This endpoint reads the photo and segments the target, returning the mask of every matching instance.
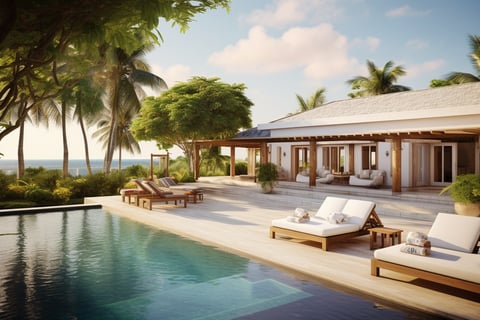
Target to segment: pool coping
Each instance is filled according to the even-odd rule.
[[[101,209],[103,205],[99,204],[77,204],[75,205],[63,205],[55,206],[33,207],[25,208],[3,209],[0,210],[0,216],[32,214],[42,213],[56,211],[69,211],[76,210],[97,209]]]

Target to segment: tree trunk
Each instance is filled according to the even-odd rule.
[[[111,121],[108,139],[107,144],[107,149],[105,154],[104,163],[104,173],[108,174],[110,171],[114,152],[116,136],[117,117],[119,105],[119,85],[120,87],[119,81],[115,81],[115,83],[112,89],[113,91],[113,101],[111,101]]]
[[[61,123],[62,121],[62,130],[63,152],[63,172],[62,176],[64,179],[68,176],[69,172],[69,155],[67,138],[66,123],[66,103],[63,98],[62,100],[61,111],[62,112],[61,116],[62,118]]]
[[[88,173],[91,176],[93,174],[89,157],[89,152],[88,141],[86,133],[85,124],[84,126],[83,118],[81,100],[79,99],[77,100],[78,116],[79,122],[81,129],[84,144],[85,156],[86,165]]]
[[[19,138],[17,154],[18,158],[17,167],[17,179],[21,179],[23,178],[25,169],[24,156],[23,148],[24,144],[24,122],[22,122],[19,129]]]

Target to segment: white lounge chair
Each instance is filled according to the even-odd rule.
[[[273,220],[270,229],[270,237],[274,239],[277,233],[292,237],[298,239],[308,240],[320,242],[324,251],[328,250],[331,243],[363,235],[369,234],[368,229],[377,226],[384,226],[375,211],[375,203],[370,201],[332,197],[327,197],[322,204],[315,215],[311,217],[309,222],[303,223],[292,222],[285,218]],[[328,218],[331,213],[342,213],[348,217],[347,222],[338,224],[330,223]]]
[[[371,275],[380,277],[380,268],[386,269],[454,287],[474,292],[480,294],[480,254],[478,254],[478,243],[480,239],[480,217],[463,216],[455,214],[439,213],[436,218],[427,236],[431,244],[431,253],[427,256],[421,256],[405,253],[400,251],[401,244],[376,250],[371,261]]]

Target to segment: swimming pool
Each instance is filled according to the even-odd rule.
[[[387,308],[383,305],[299,279],[251,260],[228,253],[97,209],[91,209],[26,215],[0,217],[0,319],[194,319],[386,319],[424,319],[433,317],[408,310]]]

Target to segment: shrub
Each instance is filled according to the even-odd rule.
[[[13,183],[8,185],[6,195],[5,193],[5,198],[9,200],[13,200],[24,199],[25,197],[25,193],[27,190],[27,185],[25,184],[21,185],[16,183]]]
[[[64,204],[68,203],[71,197],[72,193],[70,189],[65,187],[57,187],[53,192],[53,198],[56,202]]]
[[[25,199],[34,202],[38,204],[52,204],[52,203],[54,199],[53,195],[50,191],[39,188],[41,187],[35,186],[37,187],[29,188],[25,193]]]
[[[123,170],[123,174],[127,177],[129,178],[138,177],[147,177],[149,173],[148,172],[147,168],[141,165],[131,165]]]
[[[48,170],[42,167],[36,168],[30,168],[30,167],[25,170],[25,174],[23,180],[27,181],[32,182],[39,186],[40,188],[52,191],[56,188],[58,180],[62,179],[62,174],[61,170]]]
[[[2,200],[8,197],[9,189],[9,185],[14,183],[16,179],[15,176],[16,175],[8,175],[4,173],[4,172],[0,170],[0,200]]]

